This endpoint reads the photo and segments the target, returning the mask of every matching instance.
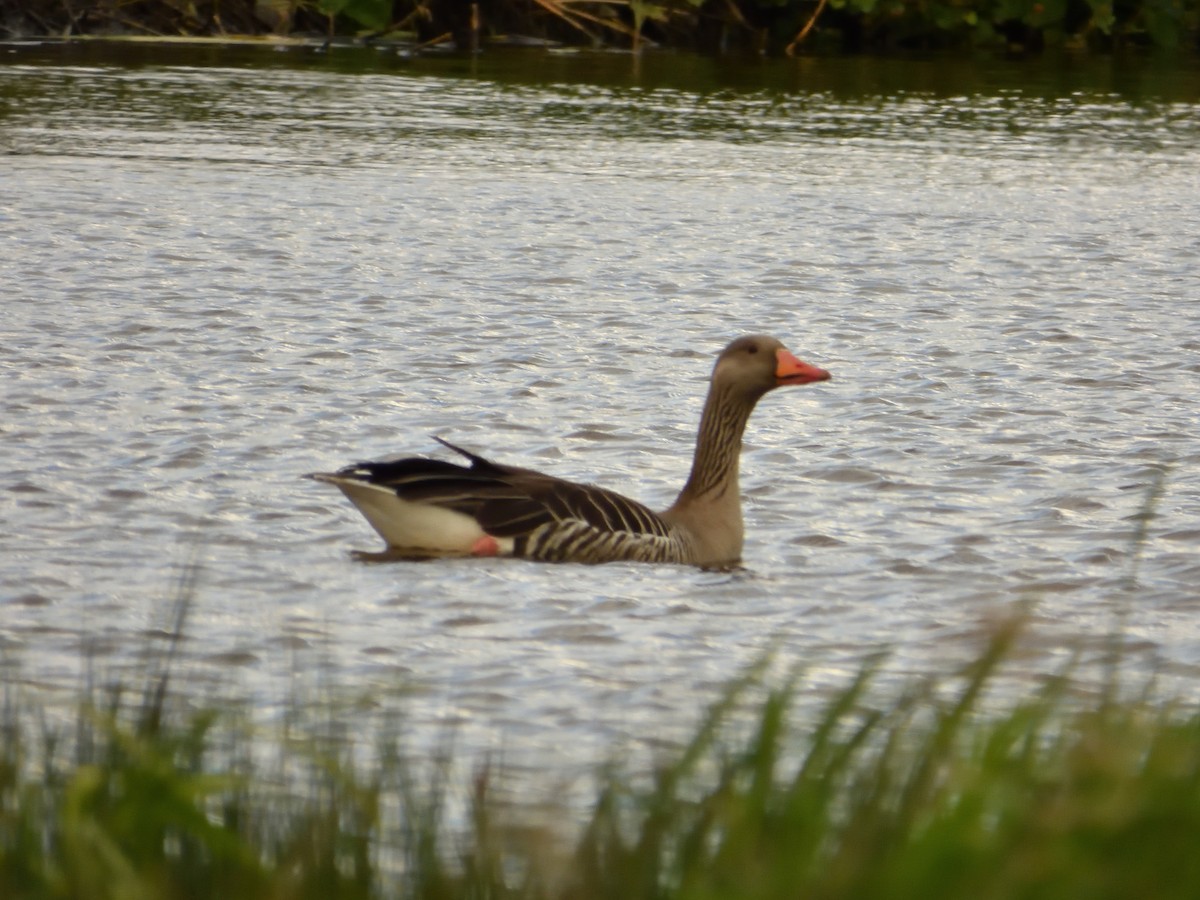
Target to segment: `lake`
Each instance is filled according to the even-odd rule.
[[[160,644],[186,567],[198,567],[177,684],[201,697],[235,693],[272,718],[296,692],[327,690],[401,708],[416,747],[452,742],[470,759],[498,756],[519,771],[582,770],[618,751],[638,760],[685,735],[725,683],[770,650],[780,670],[802,663],[813,697],[842,685],[872,651],[891,649],[881,680],[951,672],[975,654],[991,623],[1024,602],[1036,604],[1014,683],[1034,682],[1083,652],[1085,674],[1119,624],[1131,677],[1156,673],[1172,692],[1200,695],[1200,71],[1193,61],[1072,57],[1059,60],[813,59],[716,63],[684,56],[532,51],[416,58],[385,49],[0,44],[0,245],[3,480],[0,543],[0,650],[21,689],[67,704],[89,677],[136,682],[145,656]],[[735,335],[772,333],[834,380],[768,396],[750,423],[741,467],[747,535],[743,570],[721,573],[679,567],[539,565],[507,560],[364,564],[350,554],[380,542],[338,492],[300,477],[366,458],[445,453],[434,434],[498,459],[612,487],[662,509],[684,481],[712,358]]]

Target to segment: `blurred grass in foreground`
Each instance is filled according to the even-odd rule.
[[[0,898],[256,898],[621,898],[781,898],[1198,897],[1200,887],[1200,711],[1156,698],[1151,687],[1131,698],[1114,684],[1089,696],[1071,690],[1066,672],[1006,706],[982,701],[1025,621],[1017,617],[997,628],[977,660],[954,678],[916,679],[898,697],[872,684],[880,659],[872,660],[826,704],[813,726],[798,731],[793,702],[805,688],[799,676],[780,686],[764,685],[761,666],[730,686],[685,745],[644,781],[606,774],[586,821],[562,821],[557,841],[516,826],[494,788],[504,775],[482,770],[471,786],[418,777],[386,734],[368,764],[315,727],[261,734],[238,709],[197,710],[170,688],[172,648],[150,665],[140,699],[115,691],[82,699],[72,725],[55,729],[46,710],[30,706],[8,678],[0,712]],[[465,800],[468,813],[448,828],[447,805]]]

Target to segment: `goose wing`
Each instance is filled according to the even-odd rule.
[[[393,490],[403,499],[437,506],[472,516],[488,534],[498,537],[520,537],[552,523],[581,522],[598,531],[668,537],[670,526],[648,507],[614,492],[591,485],[570,482],[532,470],[499,464],[437,437],[438,441],[470,461],[469,466],[425,458],[411,458],[388,462],[359,463],[342,470],[336,474]]]

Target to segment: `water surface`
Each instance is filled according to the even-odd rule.
[[[179,568],[196,557],[201,576],[184,646],[190,689],[245,691],[269,712],[299,680],[319,678],[382,703],[400,693],[416,742],[455,738],[469,755],[500,751],[517,768],[588,766],[616,745],[642,749],[679,737],[727,679],[771,647],[783,665],[807,662],[815,693],[840,683],[871,650],[893,648],[885,679],[951,670],[975,651],[989,621],[1025,599],[1038,603],[1024,674],[1058,671],[1077,646],[1096,647],[1124,615],[1131,665],[1193,695],[1200,656],[1200,411],[1200,113],[1196,70],[1084,60],[1040,64],[822,60],[721,67],[684,58],[577,54],[410,61],[394,53],[0,47],[0,243],[3,487],[0,641],[27,688],[71,697],[89,657],[110,673],[132,672],[166,623]],[[338,493],[299,476],[367,457],[442,452],[436,434],[498,458],[605,485],[664,507],[683,481],[712,356],[734,335],[770,331],[835,380],[768,396],[750,424],[743,463],[747,540],[744,571],[715,574],[674,567],[544,566],[500,560],[362,565],[347,554],[378,540]],[[1141,514],[1157,484],[1162,489],[1140,545]]]

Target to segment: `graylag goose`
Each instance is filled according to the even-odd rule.
[[[314,473],[309,477],[338,486],[388,544],[387,555],[399,557],[510,556],[534,560],[591,563],[630,561],[688,564],[704,567],[730,566],[740,561],[743,543],[743,524],[738,479],[740,453],[745,426],[758,400],[773,388],[827,380],[831,373],[798,360],[776,339],[765,336],[746,336],[731,342],[717,358],[699,427],[691,475],[673,505],[661,514],[612,491],[494,462],[438,438],[442,444],[469,460],[469,466],[428,458],[358,463],[332,473]]]

